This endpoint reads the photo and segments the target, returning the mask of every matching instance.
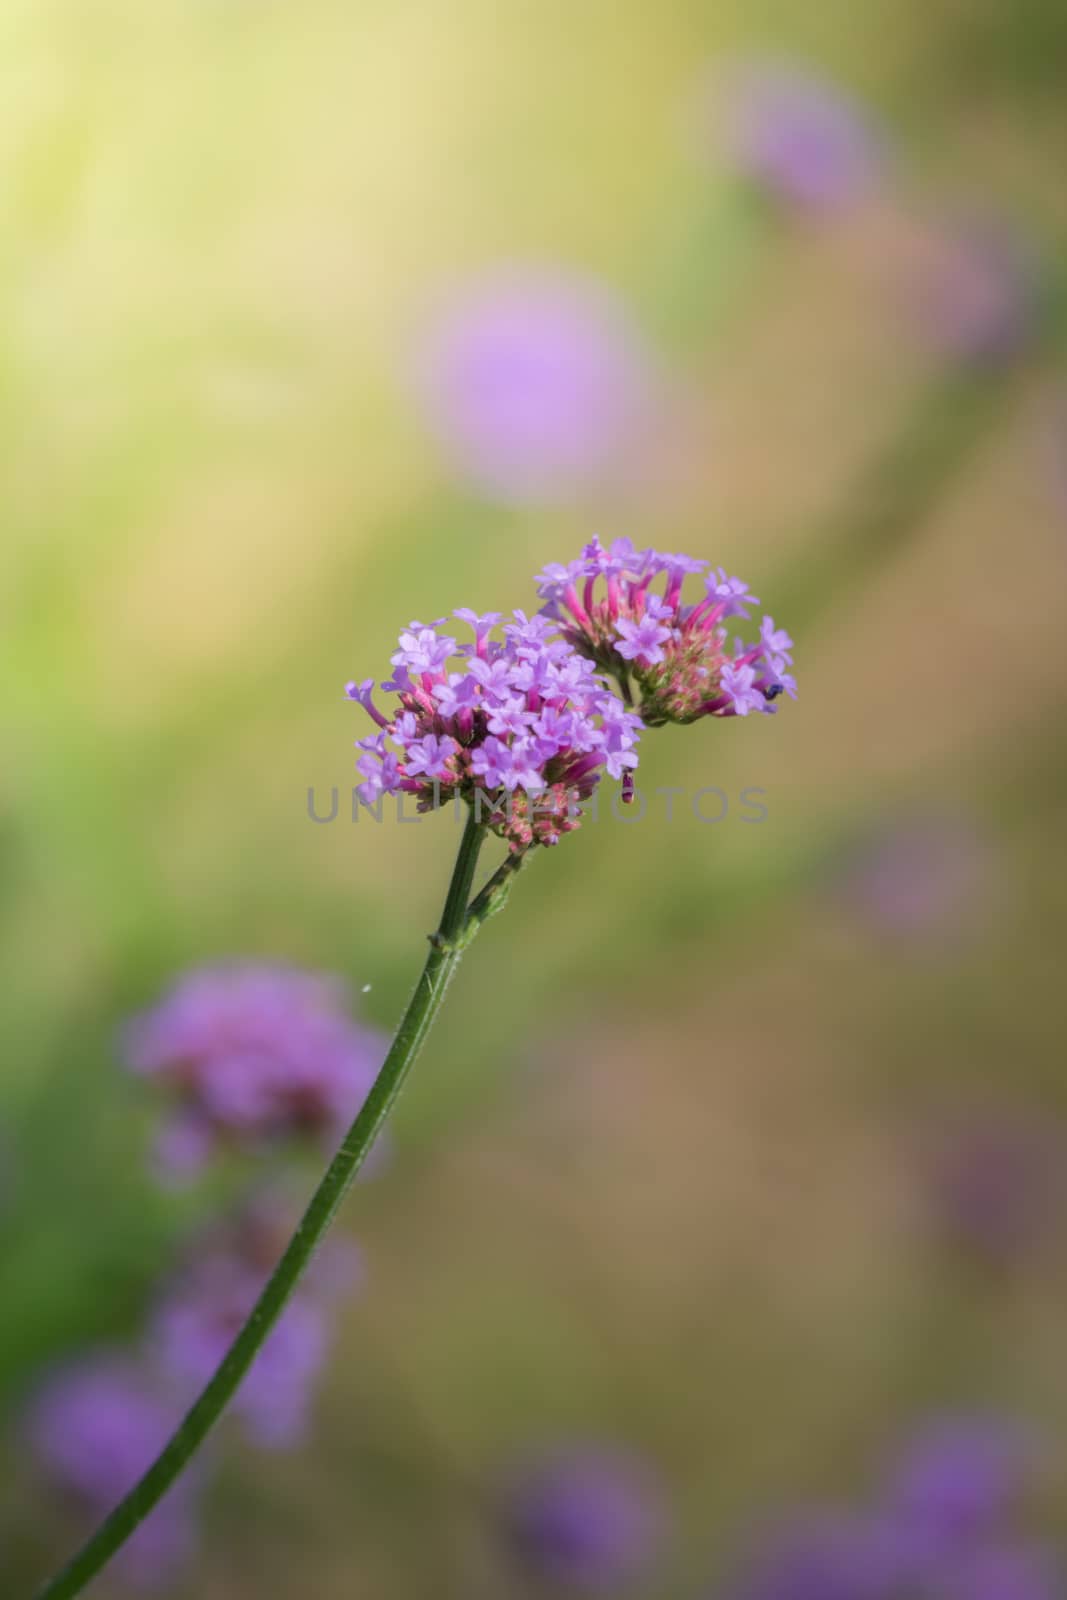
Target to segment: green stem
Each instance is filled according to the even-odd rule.
[[[484,831],[471,811],[467,818],[439,928],[431,940],[426,963],[371,1092],[325,1173],[279,1263],[215,1373],[152,1465],[66,1566],[39,1591],[38,1600],[68,1600],[79,1593],[125,1543],[187,1465],[221,1415],[249,1369],[331,1223],[344,1196],[376,1140],[434,1020],[463,949],[482,919],[468,928],[468,902]]]
[[[508,855],[469,906],[466,923],[461,940],[461,948],[466,948],[486,921],[501,911],[507,903],[515,876],[525,865],[530,858],[532,847],[527,847],[523,852]]]

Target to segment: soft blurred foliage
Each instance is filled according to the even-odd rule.
[[[50,1361],[135,1332],[177,1238],[228,1195],[160,1190],[147,1173],[151,1102],[117,1067],[115,1028],[187,965],[234,953],[346,974],[368,1022],[389,1029],[407,995],[446,880],[455,831],[443,815],[409,828],[348,819],[353,738],[367,730],[341,685],[385,670],[398,627],[459,605],[533,608],[532,574],[597,532],[700,554],[743,574],[796,639],[801,698],[776,717],[650,733],[641,750],[646,816],[600,819],[540,858],[467,960],[398,1116],[389,1170],[357,1191],[345,1215],[365,1255],[365,1286],[346,1309],[310,1440],[289,1454],[258,1454],[231,1431],[184,1597],[524,1596],[537,1593],[496,1527],[499,1490],[517,1460],[582,1439],[638,1456],[661,1483],[670,1529],[647,1594],[706,1594],[774,1508],[813,1498],[846,1501],[885,1451],[930,1413],[996,1411],[1062,1439],[1067,1422],[1062,953],[1067,897],[1063,850],[1067,420],[1063,374],[1067,25],[1056,3],[635,1],[9,0],[0,9],[0,180],[3,196],[0,878],[3,1054],[0,1066],[0,1393],[10,1425],[0,1523],[2,1594],[23,1596],[84,1530],[25,1465],[20,1408]],[[626,307],[656,369],[657,405],[639,454],[551,495],[514,500],[466,479],[419,386],[420,353],[441,310],[469,280],[526,266],[600,281]],[[721,116],[736,63],[766,55],[834,81],[880,132],[879,181],[833,216],[794,212],[747,188],[732,168]],[[1013,241],[1027,330],[977,350],[953,310],[988,305],[969,219]],[[721,823],[700,822],[688,801],[706,785],[729,797]],[[315,826],[305,805],[338,785],[338,820]],[[765,790],[766,822],[742,821],[742,788]],[[1045,1520],[1064,1524],[1061,1459]],[[683,789],[669,822],[656,785]]]

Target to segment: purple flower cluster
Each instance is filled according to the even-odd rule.
[[[198,1167],[217,1145],[248,1148],[303,1134],[334,1139],[355,1116],[373,1081],[385,1047],[378,1033],[353,1021],[345,1012],[343,989],[339,981],[279,965],[245,963],[201,968],[186,974],[154,1007],[131,1020],[124,1033],[125,1055],[132,1070],[160,1081],[174,1094],[178,1110],[160,1142],[159,1155],[164,1169],[177,1173]]]
[[[665,1521],[661,1493],[646,1466],[626,1453],[588,1446],[546,1456],[529,1463],[511,1477],[504,1507],[504,1526],[510,1547],[526,1569],[544,1581],[576,1591],[613,1590],[646,1570],[661,1543]]]
[[[749,619],[749,607],[759,603],[741,580],[720,569],[707,571],[707,561],[646,549],[637,551],[628,539],[618,539],[607,549],[595,538],[575,561],[547,566],[537,581],[545,615],[556,621],[565,639],[602,670],[614,675],[627,695],[631,678],[640,692],[639,713],[644,724],[689,723],[708,715],[727,717],[774,710],[774,701],[783,693],[795,698],[797,685],[791,673],[793,640],[767,616],[762,618],[758,643],[747,645],[736,639],[732,653],[728,648],[726,623],[732,618]],[[683,586],[688,575],[704,574],[704,595],[695,604],[683,601]],[[663,592],[651,587],[660,578]]]
[[[108,1352],[88,1356],[75,1365],[57,1371],[44,1381],[31,1401],[26,1419],[26,1433],[37,1467],[73,1507],[95,1522],[107,1514],[143,1473],[181,1418],[181,1409],[136,1358]],[[128,1582],[147,1587],[166,1582],[186,1561],[195,1543],[196,1474],[186,1473],[141,1525],[120,1554],[119,1561]]]
[[[832,1510],[802,1515],[773,1533],[738,1585],[728,1590],[731,1600],[1053,1600],[1062,1593],[1062,1577],[1047,1551],[1019,1531],[1016,1516],[1033,1474],[1033,1453],[1015,1429],[980,1420],[964,1419],[936,1423],[912,1443],[888,1477],[873,1506],[856,1511]]]
[[[799,211],[820,215],[838,212],[865,197],[876,185],[882,160],[878,142],[860,108],[836,87],[792,64],[769,62],[749,63],[737,73],[732,97],[730,141],[737,168],[776,198]]]
[[[492,637],[500,615],[460,610],[453,615],[471,628],[473,639],[461,644],[445,630],[443,618],[430,625],[414,622],[400,636],[392,678],[381,687],[397,696],[397,708],[387,717],[373,701],[374,680],[348,684],[347,695],[361,704],[381,731],[357,741],[360,800],[371,806],[384,794],[411,794],[422,811],[456,797],[476,806],[487,824],[519,852],[534,844],[552,844],[579,825],[580,802],[589,797],[604,774],[620,780],[636,765],[640,721],[599,677],[592,663],[570,648],[547,618],[517,612],[503,627],[503,641]]]

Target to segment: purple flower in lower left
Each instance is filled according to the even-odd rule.
[[[181,1417],[180,1409],[138,1361],[122,1353],[103,1351],[57,1371],[44,1380],[32,1399],[25,1420],[26,1436],[39,1471],[61,1496],[89,1519],[98,1520],[112,1509],[154,1459]],[[195,1505],[197,1474],[185,1473],[136,1531],[118,1558],[125,1578],[134,1586],[162,1587],[177,1577],[196,1545]]]

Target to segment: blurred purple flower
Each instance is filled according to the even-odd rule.
[[[149,1465],[180,1419],[181,1410],[168,1402],[137,1363],[122,1354],[102,1353],[53,1374],[42,1386],[31,1403],[26,1422],[28,1442],[38,1466],[55,1488],[95,1521],[110,1511]],[[169,1582],[187,1560],[195,1544],[194,1504],[196,1472],[184,1474],[134,1534],[117,1559],[126,1578],[137,1586],[152,1587]]]
[[[883,159],[878,140],[860,106],[828,81],[787,62],[754,61],[737,68],[730,83],[727,138],[732,159],[742,174],[791,207],[817,215],[839,212],[866,197],[878,183]]]
[[[737,1586],[729,1590],[730,1600],[898,1600],[913,1571],[908,1538],[876,1520],[834,1511],[823,1511],[802,1516],[770,1537]]]
[[[647,1466],[626,1454],[590,1447],[559,1452],[531,1462],[513,1475],[506,1494],[503,1519],[512,1547],[528,1570],[547,1581],[585,1590],[611,1589],[645,1572],[661,1544],[664,1528],[664,1510],[660,1490]]]
[[[274,1181],[248,1194],[239,1209],[224,1226],[209,1228],[200,1248],[194,1252],[197,1259],[214,1256],[231,1259],[266,1277],[276,1264],[290,1240],[303,1208],[300,1186]],[[335,1231],[317,1251],[304,1273],[303,1286],[326,1306],[361,1287],[365,1276],[363,1252],[355,1241]]]
[[[1057,1600],[1061,1593],[1053,1563],[1044,1551],[1029,1545],[963,1547],[954,1555],[923,1549],[908,1526],[830,1513],[798,1523],[772,1540],[739,1585],[727,1590],[729,1600]]]
[[[934,1600],[968,1600],[1060,1600],[1065,1592],[1063,1568],[1044,1550],[1021,1546],[1002,1549],[982,1550],[967,1558],[947,1580],[943,1589],[932,1594]]]
[[[292,1219],[278,1195],[259,1196],[229,1229],[203,1241],[186,1269],[177,1275],[157,1308],[152,1327],[152,1347],[162,1369],[186,1403],[215,1370],[247,1316],[292,1231]],[[231,1406],[254,1442],[265,1448],[286,1448],[298,1442],[306,1429],[316,1378],[329,1352],[331,1309],[337,1297],[359,1282],[362,1268],[357,1249],[350,1241],[331,1241],[321,1250],[260,1351]]]
[[[1005,1267],[1023,1259],[1052,1232],[1063,1205],[1064,1191],[1061,1175],[1067,1143],[1052,1126],[1017,1114],[973,1115],[942,1131],[929,1159],[928,1198],[934,1229],[947,1244],[990,1266]]]
[[[1039,295],[1039,276],[1036,260],[1027,251],[1022,240],[997,221],[967,220],[953,225],[938,223],[931,228],[930,244],[919,270],[916,313],[921,333],[928,344],[952,359],[979,366],[1006,361],[1019,352],[1034,332]]]
[[[343,987],[337,980],[279,965],[246,963],[201,968],[183,976],[155,1007],[133,1018],[124,1031],[125,1054],[131,1070],[155,1078],[174,1093],[176,1109],[156,1148],[162,1169],[177,1176],[198,1168],[219,1143],[243,1148],[302,1134],[335,1139],[353,1118],[374,1079],[384,1051],[384,1040],[373,1030],[353,1022],[345,1013]]]
[[[839,893],[850,908],[879,931],[901,938],[935,938],[962,934],[967,929],[973,905],[986,878],[987,856],[976,831],[960,819],[941,815],[914,816],[889,825],[853,850],[838,883]]]
[[[830,1510],[802,1513],[766,1537],[738,1581],[719,1592],[733,1600],[1050,1600],[1061,1593],[1046,1553],[1012,1526],[1038,1462],[1032,1440],[1020,1428],[1000,1419],[954,1418],[934,1422],[911,1441],[870,1506],[859,1510]]]
[[[1035,1466],[1033,1447],[1020,1429],[998,1420],[955,1418],[935,1422],[910,1442],[889,1479],[885,1500],[892,1516],[923,1539],[932,1556],[940,1552],[969,1551],[983,1541],[994,1541],[1022,1499]]]
[[[241,1417],[253,1442],[268,1448],[286,1448],[299,1441],[306,1427],[313,1382],[325,1358],[329,1334],[323,1308],[298,1294],[290,1301],[261,1350],[231,1407],[234,1414]],[[264,1283],[259,1277],[216,1262],[179,1283],[173,1296],[160,1307],[154,1329],[159,1358],[167,1372],[184,1390],[188,1402],[214,1372],[243,1323]]]
[[[655,384],[651,357],[623,304],[607,286],[577,273],[518,267],[476,281],[443,316],[423,355],[421,388],[429,421],[459,470],[496,497],[521,503],[553,501],[600,481],[622,468],[646,431]]]

